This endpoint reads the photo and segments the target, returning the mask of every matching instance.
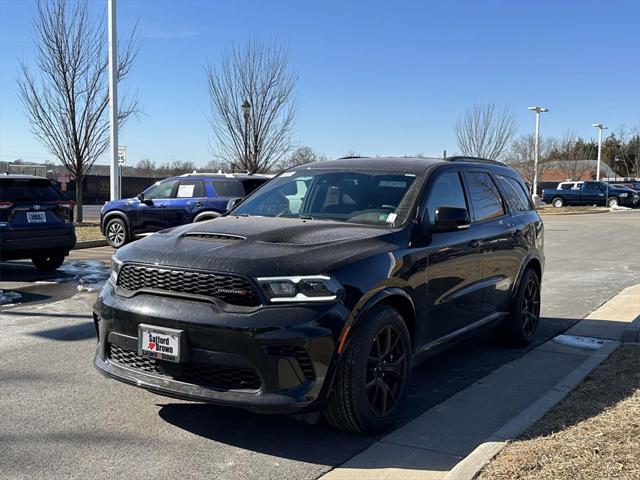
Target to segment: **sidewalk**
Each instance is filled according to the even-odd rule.
[[[637,341],[640,329],[640,284],[626,289],[561,335],[534,349],[522,357],[498,369],[380,440],[341,466],[323,476],[320,480],[366,480],[401,479],[405,480],[470,479],[494,456],[501,450],[507,440],[515,437],[536,421],[561,400],[620,345],[620,341]]]

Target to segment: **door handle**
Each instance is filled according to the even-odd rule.
[[[194,203],[195,207],[200,207],[202,206],[202,202],[197,201]]]
[[[477,248],[480,244],[480,240],[475,239],[468,242],[468,247],[471,248]]]

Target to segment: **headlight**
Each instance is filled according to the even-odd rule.
[[[318,275],[312,276],[264,277],[257,279],[265,294],[272,303],[286,302],[322,302],[335,301],[338,297],[342,288],[338,281],[328,276]]]
[[[114,286],[118,283],[117,282],[118,274],[122,266],[123,262],[123,261],[117,258],[115,254],[114,254],[111,259],[111,269],[110,280]]]
[[[622,193],[621,192],[620,197],[627,197],[628,195],[628,193]]]

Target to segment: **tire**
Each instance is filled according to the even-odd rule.
[[[495,331],[498,338],[504,343],[513,346],[525,346],[530,343],[535,335],[539,322],[540,312],[540,281],[535,271],[528,267],[523,274],[518,290],[513,298],[510,315],[499,325]]]
[[[388,305],[379,305],[363,318],[337,368],[333,391],[324,415],[329,424],[338,429],[361,434],[373,434],[389,428],[393,423],[396,417],[410,379],[411,363],[411,344],[409,334],[403,318],[398,311]],[[379,346],[384,344],[384,350],[380,351]]]
[[[607,202],[607,206],[610,208],[619,206],[619,201],[617,197],[610,197]]]
[[[112,247],[118,249],[130,241],[126,223],[120,218],[113,218],[108,221],[104,229],[106,239],[108,244]]]
[[[564,201],[562,197],[556,197],[551,201],[552,205],[556,208],[560,208],[564,206]]]
[[[38,270],[45,271],[53,271],[58,269],[62,265],[64,261],[65,255],[59,254],[61,255],[54,255],[43,257],[35,257],[31,259],[33,264]]]

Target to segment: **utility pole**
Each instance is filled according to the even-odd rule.
[[[110,167],[110,200],[117,200],[121,198],[120,178],[120,166],[118,162],[118,117],[117,94],[117,71],[118,67],[117,44],[116,17],[116,0],[107,0],[108,6],[108,43],[109,65],[109,111],[110,133],[109,163]]]
[[[597,166],[596,177],[596,181],[600,180],[601,153],[602,149],[602,131],[608,128],[601,123],[596,123],[591,125],[599,130],[598,151]]]
[[[535,203],[537,202],[538,196],[537,192],[538,174],[539,150],[540,138],[540,114],[544,112],[548,112],[548,108],[537,106],[533,107],[530,107],[527,109],[536,113],[536,123],[534,155],[534,170],[533,189],[533,193],[532,197]]]

